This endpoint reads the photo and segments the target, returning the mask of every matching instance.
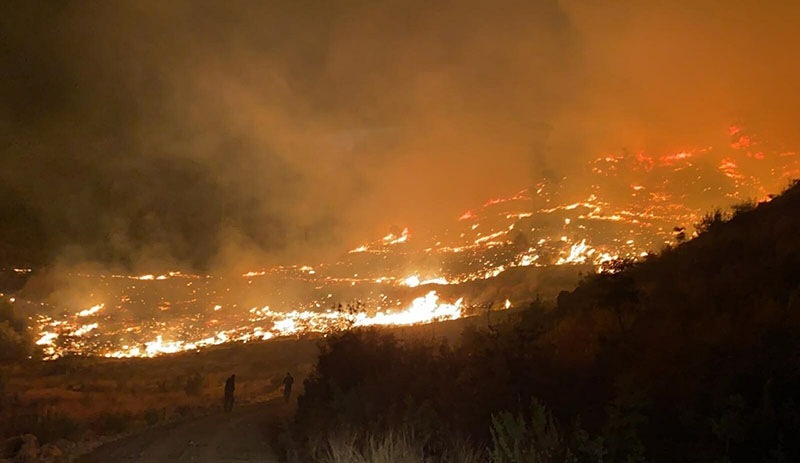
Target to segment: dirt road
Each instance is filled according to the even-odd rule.
[[[262,462],[266,463],[277,462],[268,445],[266,432],[269,427],[269,422],[286,413],[285,407],[282,401],[274,400],[266,403],[239,407],[229,414],[219,413],[184,422],[161,426],[104,445],[79,460],[82,463],[130,462],[139,463],[186,462],[223,463]]]

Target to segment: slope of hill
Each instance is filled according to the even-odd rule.
[[[505,448],[527,448],[527,455],[573,455],[579,461],[636,461],[798,461],[800,448],[800,271],[800,184],[795,184],[772,202],[742,208],[729,220],[722,214],[711,214],[703,221],[700,237],[636,264],[618,263],[616,272],[589,276],[573,292],[562,292],[554,308],[535,303],[531,308],[486,330],[467,330],[458,346],[406,344],[376,332],[355,332],[329,338],[298,405],[296,441],[307,444],[329,431],[350,427],[378,436],[410,426],[418,431],[426,453],[438,459],[453,437],[468,438],[496,461],[515,461],[496,457]]]

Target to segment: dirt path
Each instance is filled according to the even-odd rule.
[[[190,421],[161,426],[103,445],[78,461],[85,463],[131,462],[140,463],[181,462],[221,463],[262,462],[266,463],[277,462],[269,447],[266,434],[270,420],[287,413],[281,401],[274,400],[267,403],[243,406],[229,414],[220,413],[198,418]]]

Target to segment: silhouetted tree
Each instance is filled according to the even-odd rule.
[[[674,238],[678,244],[681,244],[686,241],[686,236],[685,227],[677,226],[676,225],[673,229]]]
[[[728,219],[728,215],[721,210],[722,209],[717,208],[712,212],[705,214],[697,224],[695,224],[695,228],[698,234],[706,233],[720,224],[725,223]]]

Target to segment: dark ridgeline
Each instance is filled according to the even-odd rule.
[[[767,204],[734,208],[734,215],[712,213],[703,219],[701,236],[636,263],[616,263],[622,271],[614,274],[588,275],[575,291],[562,293],[554,303],[540,302],[489,329],[467,329],[459,346],[401,342],[391,335],[372,330],[345,332],[326,338],[315,369],[300,396],[293,432],[295,452],[308,451],[309,445],[348,428],[361,432],[355,444],[368,445],[367,435],[378,436],[410,428],[432,457],[445,455],[454,440],[466,438],[477,448],[484,448],[497,461],[515,461],[510,449],[517,448],[516,458],[533,460],[547,454],[557,457],[571,454],[578,461],[666,461],[800,461],[800,226],[800,182]]]

